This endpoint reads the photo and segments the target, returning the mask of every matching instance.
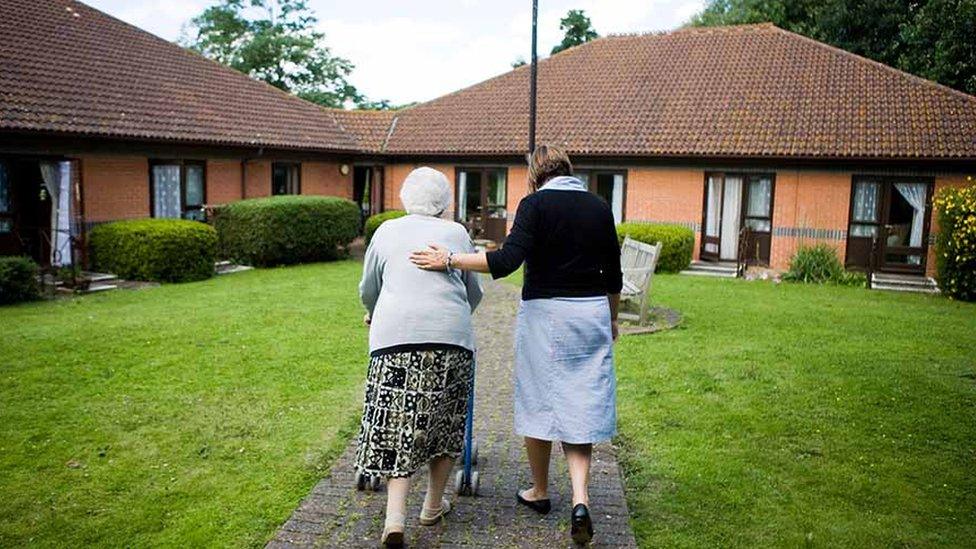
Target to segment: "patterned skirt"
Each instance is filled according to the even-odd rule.
[[[390,352],[379,351],[370,358],[356,460],[356,469],[367,474],[390,477],[408,477],[433,458],[441,456],[457,457],[462,449],[468,398],[473,374],[473,352],[453,346],[426,346],[421,348],[395,348]]]

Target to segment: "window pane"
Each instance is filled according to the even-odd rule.
[[[462,172],[466,182],[463,191],[463,211],[466,216],[460,219],[462,221],[467,221],[480,215],[481,211],[481,196],[482,174],[480,171]]]
[[[746,220],[746,226],[750,229],[754,231],[761,232],[771,232],[771,224],[769,220],[763,219],[755,219],[751,218]]]
[[[747,216],[754,217],[771,217],[771,207],[772,182],[771,178],[764,176],[750,176],[748,193]]]
[[[299,180],[300,164],[278,163],[274,163],[272,170],[272,194],[277,195],[296,194],[300,194],[300,187]]]
[[[850,229],[850,236],[855,237],[873,237],[877,236],[878,232],[878,227],[874,225],[852,225]]]
[[[507,193],[507,170],[491,170],[489,174],[488,198],[489,216],[493,218],[499,218],[503,219],[506,217]]]
[[[203,206],[204,200],[204,171],[203,166],[197,165],[185,165],[186,175],[186,196],[185,203],[187,208]]]
[[[180,200],[180,165],[153,165],[153,216],[159,218],[180,218],[182,210]]]
[[[10,184],[5,164],[0,164],[0,213],[10,212]]]
[[[854,190],[852,220],[858,222],[878,222],[878,203],[880,191],[880,185],[878,182],[866,181],[859,181],[855,183]]]
[[[590,181],[590,177],[589,173],[585,172],[577,172],[573,174],[585,184],[587,189],[590,190],[590,186],[589,181]]]
[[[705,233],[707,237],[719,237],[719,230],[721,203],[722,198],[721,193],[722,191],[721,178],[709,175],[708,179],[707,194],[706,222]],[[713,252],[707,245],[705,251]]]

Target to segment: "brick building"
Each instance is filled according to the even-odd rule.
[[[873,238],[879,238],[878,263],[882,270],[923,274],[933,271],[931,198],[942,186],[961,185],[976,172],[976,98],[768,25],[751,25],[602,38],[540,62],[538,140],[566,147],[591,190],[607,198],[619,220],[678,223],[692,228],[697,235],[696,258],[714,261],[744,259],[782,270],[799,243],[827,242],[852,268],[867,265]],[[0,253],[30,253],[42,261],[65,261],[69,239],[97,222],[147,216],[199,218],[203,206],[279,193],[330,194],[357,200],[366,214],[398,206],[398,185],[413,167],[427,164],[446,172],[456,191],[454,216],[482,237],[501,239],[527,186],[524,159],[528,113],[528,69],[520,68],[440,98],[397,112],[360,112],[323,109],[269,87],[74,1],[64,0],[6,0],[0,4],[0,212]]]

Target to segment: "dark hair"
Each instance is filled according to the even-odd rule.
[[[568,155],[561,149],[548,145],[539,145],[531,155],[529,159],[528,174],[529,182],[533,192],[541,187],[550,179],[560,176],[569,176],[573,174],[573,169]]]

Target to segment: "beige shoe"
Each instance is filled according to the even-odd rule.
[[[448,500],[444,499],[440,508],[435,510],[432,510],[424,508],[421,513],[419,521],[421,525],[426,526],[436,525],[442,518],[451,511],[451,505]]]

